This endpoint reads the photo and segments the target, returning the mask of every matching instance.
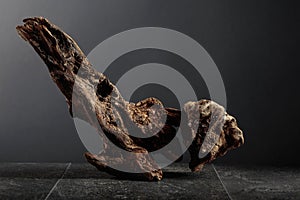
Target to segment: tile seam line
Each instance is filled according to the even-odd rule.
[[[214,165],[212,163],[212,166],[218,178],[222,185],[228,196],[230,200],[234,200],[233,199],[229,193],[222,180],[221,179],[221,178]]]
[[[47,195],[44,200],[48,200],[48,199],[52,193],[59,183],[64,177],[67,172],[69,169],[71,165],[71,163],[68,163],[68,164],[65,169],[62,175],[61,176],[56,182],[51,189]]]

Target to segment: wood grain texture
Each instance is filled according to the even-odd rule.
[[[118,90],[105,75],[93,68],[84,54],[73,39],[56,26],[43,17],[24,18],[24,24],[17,27],[18,34],[33,47],[43,60],[47,66],[52,79],[57,85],[65,97],[72,117],[77,117],[87,122],[98,130],[99,134],[104,134],[104,151],[97,155],[89,153],[84,154],[88,161],[102,171],[121,177],[146,180],[162,180],[162,170],[149,153],[165,146],[175,137],[179,125],[187,136],[186,140],[192,140],[189,149],[191,157],[190,167],[192,171],[199,171],[205,163],[211,162],[217,157],[225,154],[228,150],[236,148],[244,142],[242,131],[238,127],[235,119],[224,111],[223,107],[210,100],[201,100],[197,102],[186,102],[183,111],[172,108],[165,108],[157,98],[148,98],[137,103],[128,102],[123,98]],[[143,173],[130,173],[119,170],[112,166],[121,166],[124,165],[131,167],[133,171],[141,172]],[[144,138],[136,137],[129,133],[134,131],[144,135],[157,130],[156,134],[150,137]],[[108,145],[108,140],[117,146],[119,150]],[[130,152],[130,156],[125,158],[122,151]],[[203,158],[199,158],[199,152],[206,153]],[[172,152],[166,152],[167,156],[172,156]]]

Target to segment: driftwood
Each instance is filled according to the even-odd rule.
[[[192,171],[199,171],[205,164],[224,154],[229,150],[239,147],[244,141],[242,132],[237,126],[235,118],[227,114],[222,106],[210,100],[201,100],[197,102],[189,102],[185,104],[183,111],[171,108],[165,108],[157,98],[149,98],[137,103],[131,103],[124,100],[115,86],[101,73],[94,70],[84,54],[73,39],[46,19],[39,17],[24,19],[24,25],[17,26],[18,33],[24,40],[29,42],[46,64],[53,80],[57,85],[65,97],[72,117],[77,117],[87,122],[98,130],[100,134],[104,134],[105,138],[104,151],[97,155],[85,153],[87,160],[98,169],[119,177],[149,180],[162,180],[162,171],[159,166],[149,153],[161,148],[170,142],[175,137],[178,126],[182,126],[187,136],[186,140],[192,144],[188,147],[191,157],[189,166]],[[154,130],[158,130],[157,134],[146,138],[132,136],[131,132],[136,131],[145,135]],[[117,170],[123,165],[129,166],[133,173]],[[119,150],[110,146],[108,142],[115,144]],[[129,152],[129,156],[124,157],[123,151]],[[77,89],[73,90],[75,79]],[[173,152],[165,152],[170,156]],[[199,158],[199,153],[205,155]],[[204,144],[205,138],[209,141]]]

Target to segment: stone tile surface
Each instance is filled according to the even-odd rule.
[[[0,200],[13,199],[44,199],[47,195],[53,186],[61,176],[66,168],[67,164],[42,164],[30,163],[26,164],[22,163],[0,163]]]
[[[223,183],[227,189],[232,199],[240,200],[247,199],[281,199],[291,199],[300,200],[300,168],[276,167],[258,167],[232,166],[214,165]]]
[[[122,180],[99,171],[89,164],[71,164],[65,163],[57,164],[17,163],[0,163],[0,200],[11,199],[44,199],[48,196],[48,199],[231,199],[300,199],[300,168],[253,167],[214,165],[206,165],[202,172],[196,173],[191,173],[187,167],[187,164],[177,164],[170,166],[164,170],[164,179],[159,182],[154,182]]]
[[[72,164],[70,168],[52,193],[49,199],[209,199],[228,199],[228,197],[214,170],[211,165],[207,165],[201,173],[191,173],[188,168],[188,164],[177,164],[170,166],[164,170],[164,179],[159,182],[133,181],[127,180],[120,180],[114,177],[98,171],[94,167],[87,164]]]

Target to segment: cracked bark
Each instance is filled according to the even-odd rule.
[[[191,155],[191,160],[189,166],[192,171],[199,171],[205,163],[211,162],[217,157],[225,154],[228,150],[236,148],[244,143],[242,132],[238,127],[235,118],[226,113],[223,107],[210,100],[201,100],[197,102],[186,102],[183,111],[172,108],[165,108],[157,98],[149,98],[137,103],[131,103],[124,100],[115,86],[110,82],[106,76],[92,68],[86,57],[72,38],[46,19],[41,17],[34,17],[23,20],[24,24],[17,27],[18,34],[33,47],[46,64],[52,79],[57,85],[65,97],[72,117],[78,117],[97,129],[100,134],[104,134],[104,151],[98,155],[89,153],[85,154],[86,159],[100,170],[119,177],[147,180],[162,180],[162,170],[149,153],[165,146],[173,139],[179,126],[188,134],[184,139],[192,141],[188,149]],[[141,138],[132,136],[131,132],[136,131],[144,135],[154,130],[158,130],[157,134],[147,138]],[[127,173],[110,166],[117,166],[127,165],[140,173]],[[124,158],[122,151],[130,152],[129,157]],[[112,148],[108,142],[115,144],[120,149]],[[204,158],[199,158],[200,153],[204,154]],[[171,157],[173,152],[166,152]],[[76,79],[76,90],[73,87]],[[165,115],[167,120],[162,120]],[[208,138],[206,143],[204,138]]]

